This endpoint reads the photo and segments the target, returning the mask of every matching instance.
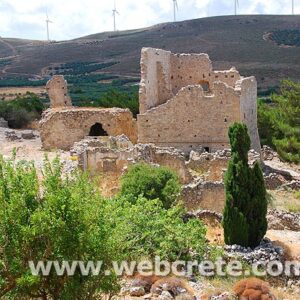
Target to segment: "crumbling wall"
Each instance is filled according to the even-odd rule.
[[[222,182],[204,181],[197,181],[199,182],[194,182],[188,185],[184,186],[180,197],[188,211],[194,212],[200,210],[211,210],[219,213],[223,212],[225,201],[225,194],[224,185]]]
[[[188,169],[192,172],[192,174],[206,181],[223,181],[225,172],[227,168],[231,155],[231,152],[228,150],[224,150],[211,153],[206,153],[208,152],[200,153],[192,151],[190,155],[190,158],[186,165]]]
[[[174,54],[168,51],[150,48],[143,48],[141,58],[140,110],[138,117],[138,143],[153,143],[159,146],[169,146],[179,148],[187,152],[200,146],[212,151],[229,147],[228,134],[228,127],[234,122],[244,122],[248,125],[252,148],[259,152],[260,148],[257,126],[257,111],[256,107],[257,85],[255,77],[243,78],[234,67],[229,70],[221,71],[215,71],[207,54]]]
[[[55,75],[47,82],[46,89],[48,93],[50,101],[50,106],[51,108],[64,107],[68,107],[72,106],[72,104],[71,99],[68,94],[67,82],[62,75]]]
[[[69,150],[75,142],[77,142],[90,135],[91,129],[96,123],[103,128],[104,135],[115,136],[124,134],[135,144],[137,140],[136,122],[133,118],[132,113],[127,109],[111,108],[113,109],[85,108],[66,108],[64,109],[50,109],[45,112],[40,123],[40,131],[43,148],[47,150],[56,148],[65,150]]]
[[[222,149],[229,148],[228,129],[233,122],[240,120],[239,93],[227,85],[221,82],[214,82],[214,94],[206,94],[200,85],[187,86],[181,89],[177,95],[158,107],[154,107],[143,114],[138,115],[138,139],[139,143],[153,143],[159,146],[167,146],[176,147],[188,152],[189,151],[197,148],[201,145],[208,148],[209,151],[214,151],[218,149]]]
[[[260,154],[261,148],[257,124],[257,82],[254,76],[249,78],[245,78],[240,80],[237,84],[237,88],[240,89],[241,97],[240,103],[241,117],[241,121],[247,125],[249,134],[251,139],[251,149],[253,149]]]

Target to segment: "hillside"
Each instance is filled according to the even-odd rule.
[[[300,16],[274,16],[256,15],[254,16],[230,16],[206,18],[173,23],[166,23],[143,29],[126,31],[100,33],[68,41],[47,43],[40,41],[35,41],[11,39],[0,39],[0,76],[4,77],[21,75],[26,76],[49,74],[48,67],[66,63],[88,62],[107,63],[112,62],[106,68],[102,68],[99,72],[120,75],[139,76],[139,67],[140,51],[142,47],[154,47],[161,48],[175,52],[204,52],[209,54],[214,63],[215,68],[221,69],[236,66],[243,75],[256,75],[261,90],[277,85],[280,80],[288,77],[296,80],[300,78],[300,50],[299,46],[300,26]]]

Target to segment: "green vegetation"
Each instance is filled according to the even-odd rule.
[[[9,126],[12,128],[20,128],[25,127],[31,122],[37,119],[39,119],[42,113],[45,108],[43,101],[36,95],[28,92],[25,96],[19,97],[13,100],[9,101],[0,101],[0,117],[1,117],[8,121]]]
[[[277,43],[279,45],[296,46],[300,46],[300,30],[298,29],[286,29],[284,30],[280,30],[272,31],[270,35],[270,39]]]
[[[223,218],[223,222],[225,243],[230,245],[235,244],[248,247],[256,247],[264,236],[267,229],[267,222],[266,218],[267,210],[267,196],[262,171],[257,161],[252,170],[248,164],[248,152],[250,149],[250,138],[248,134],[246,125],[238,123],[234,123],[229,129],[229,135],[232,152],[232,156],[229,162],[225,178],[226,201]]]
[[[282,82],[280,94],[273,94],[271,97],[271,104],[266,104],[259,100],[258,113],[258,126],[262,144],[265,144],[275,148],[281,158],[289,162],[300,163],[300,87],[300,83],[299,83],[286,80]]]
[[[47,300],[50,295],[52,299],[86,299],[87,295],[98,290],[105,291],[113,290],[113,278],[104,276],[94,277],[76,275],[72,276],[58,276],[52,272],[46,277],[32,275],[28,265],[29,261],[44,261],[103,260],[107,265],[114,256],[114,251],[108,242],[108,234],[101,206],[103,201],[85,175],[74,174],[73,178],[61,179],[61,165],[57,160],[52,164],[46,162],[44,173],[45,177],[41,185],[38,181],[37,174],[33,164],[24,162],[16,163],[10,161],[6,162],[0,157],[0,259],[1,263],[0,270],[0,297],[8,296],[12,299],[19,299],[23,296],[32,297],[40,297]],[[42,186],[43,193],[39,194]]]
[[[0,67],[3,66],[10,65],[11,64],[11,60],[0,60]]]
[[[93,101],[83,100],[79,103],[79,107],[80,106],[90,107],[88,106],[97,107],[103,107],[107,108],[114,107],[125,108],[129,108],[135,117],[138,114],[139,110],[139,106],[138,93],[135,91],[123,92],[116,89],[111,89],[103,94],[97,99]],[[72,100],[74,99],[73,97]]]
[[[91,73],[114,65],[118,63],[118,62],[99,63],[95,62],[73,62],[71,63],[66,63],[54,68],[52,67],[49,68],[51,75],[57,74],[62,75],[77,75]]]
[[[29,86],[33,87],[37,86],[41,86],[45,85],[47,81],[46,79],[38,80],[31,80],[27,78],[23,77],[8,77],[0,80],[0,87],[20,87]]]
[[[204,255],[209,249],[205,241],[206,230],[201,221],[197,219],[189,219],[186,223],[183,219],[186,210],[179,206],[174,206],[167,210],[163,208],[163,204],[159,199],[151,200],[143,197],[139,197],[133,201],[129,196],[117,198],[113,201],[109,201],[107,205],[107,216],[111,223],[111,231],[110,243],[114,244],[118,241],[117,246],[122,253],[126,253],[124,259],[133,260],[138,260],[142,258],[154,259],[155,256],[160,256],[161,259],[172,261],[180,259],[186,260],[195,259],[203,259]]]
[[[138,200],[139,196],[143,196],[148,199],[160,199],[163,204],[164,208],[168,209],[175,203],[180,191],[180,186],[178,178],[176,174],[167,168],[163,167],[158,167],[160,168],[143,163],[139,163],[131,166],[126,174],[122,177],[121,192],[121,196],[127,196],[133,204]]]
[[[160,199],[151,200],[140,196],[133,202],[130,195],[118,196],[114,199],[106,200],[97,192],[97,188],[87,175],[77,171],[67,176],[62,174],[62,166],[57,159],[51,163],[46,159],[42,179],[38,179],[37,172],[33,164],[25,161],[17,162],[13,159],[6,161],[0,156],[0,298],[15,299],[39,298],[44,299],[96,299],[99,293],[114,293],[118,287],[116,275],[104,276],[104,270],[112,270],[112,261],[150,259],[158,255],[163,259],[200,259],[211,250],[206,243],[204,225],[197,219],[184,220],[185,210],[179,206],[173,206],[167,210]],[[28,261],[34,262],[65,261],[104,261],[99,275],[83,277],[77,268],[74,276],[68,276],[64,273],[60,277],[52,270],[49,276],[36,276],[31,273]]]

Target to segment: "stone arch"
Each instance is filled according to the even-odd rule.
[[[108,136],[108,133],[103,129],[102,124],[98,122],[91,126],[89,133],[89,136]]]

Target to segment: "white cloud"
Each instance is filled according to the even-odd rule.
[[[0,0],[0,36],[39,39],[45,39],[46,33],[46,27],[45,23],[46,15],[46,10],[48,10],[49,17],[54,23],[50,25],[51,38],[57,40],[68,39],[99,32],[112,30],[113,26],[112,12],[114,0],[21,0]],[[121,30],[145,27],[164,22],[172,21],[173,15],[173,4],[172,0],[116,0],[119,13],[117,17],[117,28]],[[178,20],[184,20],[208,16],[225,15],[232,14],[234,0],[178,0],[179,10],[177,16]],[[258,14],[262,13],[275,14],[291,14],[291,0],[240,0],[239,13],[244,14]],[[300,0],[295,0],[295,9],[296,13],[300,13]]]

